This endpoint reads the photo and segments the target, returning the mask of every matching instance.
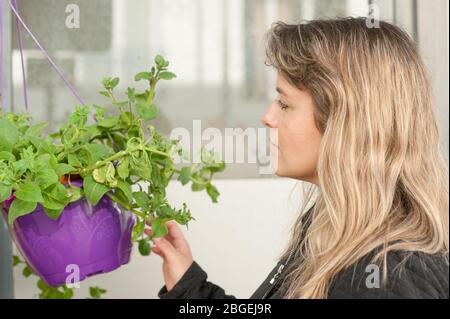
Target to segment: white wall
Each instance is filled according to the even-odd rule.
[[[191,245],[195,260],[201,265],[208,274],[211,281],[223,287],[227,293],[247,299],[263,280],[275,264],[275,259],[287,241],[287,233],[295,215],[295,209],[300,202],[300,197],[296,196],[289,198],[295,182],[291,180],[275,178],[270,179],[222,180],[215,182],[222,194],[218,204],[212,204],[205,193],[191,193],[189,189],[181,187],[176,181],[169,186],[169,196],[172,202],[178,204],[186,201],[197,221],[191,223],[189,231],[184,231]],[[440,116],[440,124],[448,148],[448,0],[419,0],[418,21],[419,41],[423,56],[431,74]],[[159,256],[142,257],[135,253],[130,264],[110,273],[91,278],[82,283],[79,296],[85,297],[87,289],[91,284],[107,288],[108,292],[105,297],[114,298],[156,298],[158,290],[164,285],[161,269],[161,260]],[[28,298],[36,294],[35,280],[23,279],[18,268],[15,272],[15,298]],[[377,0],[376,3],[387,4],[381,8],[383,15],[387,17],[392,4],[383,0]]]
[[[430,74],[438,117],[438,123],[441,131],[442,141],[446,151],[447,161],[449,154],[449,79],[449,0],[435,0],[431,1],[423,0],[418,0],[418,38],[422,56]]]
[[[275,178],[265,179],[219,180],[215,183],[221,192],[219,203],[213,204],[204,192],[192,193],[189,188],[181,186],[179,182],[171,182],[168,190],[169,200],[176,205],[180,205],[184,201],[188,204],[196,220],[191,223],[188,231],[183,227],[184,232],[191,246],[195,259],[208,274],[208,279],[224,288],[227,294],[232,294],[241,298],[249,298],[276,264],[276,258],[287,242],[289,229],[299,204],[301,189],[295,180]],[[98,285],[109,290],[104,298],[157,298],[157,293],[164,284],[161,267],[162,259],[156,255],[141,257],[135,250],[130,263],[113,272],[92,277],[82,283],[77,295],[82,298],[87,297],[87,287]],[[35,287],[35,279],[23,279],[19,269],[15,269],[15,298],[31,298],[39,291]]]

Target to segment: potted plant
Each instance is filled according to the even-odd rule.
[[[67,121],[53,134],[41,134],[47,123],[32,124],[28,114],[6,114],[0,121],[0,201],[3,213],[8,222],[13,239],[29,268],[26,273],[33,272],[42,278],[46,287],[55,287],[65,284],[68,264],[79,266],[79,280],[98,273],[110,271],[129,261],[132,242],[137,242],[141,255],[150,255],[150,238],[144,235],[145,224],[150,221],[154,237],[161,237],[167,234],[166,221],[173,220],[182,225],[187,225],[190,220],[194,219],[185,204],[179,209],[174,208],[166,199],[166,189],[170,180],[175,177],[184,185],[190,183],[193,191],[205,190],[215,203],[220,192],[210,183],[214,174],[224,170],[225,164],[209,152],[202,150],[201,163],[182,167],[175,165],[174,157],[187,155],[176,140],[170,140],[161,135],[150,123],[157,117],[158,110],[154,103],[156,86],[159,81],[172,79],[177,76],[168,70],[169,62],[159,55],[155,59],[155,65],[148,71],[136,74],[135,81],[148,81],[148,88],[141,92],[129,86],[122,100],[116,94],[115,89],[119,83],[119,78],[104,78],[102,82],[104,90],[99,93],[110,99],[115,111],[108,115],[105,105],[77,106]],[[15,260],[15,265],[23,262],[19,259]],[[91,114],[95,121],[89,122]]]

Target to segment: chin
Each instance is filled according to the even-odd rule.
[[[274,174],[280,177],[290,178],[307,182],[312,183],[313,183],[314,178],[310,177],[313,175],[299,172],[290,172],[279,167],[278,168]]]
[[[283,168],[278,167],[274,174],[280,177],[291,177],[287,171],[282,169]]]

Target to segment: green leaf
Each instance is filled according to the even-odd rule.
[[[121,180],[118,180],[117,187],[117,189],[120,189],[123,193],[129,202],[131,202],[133,198],[132,188],[130,184],[125,181]]]
[[[42,205],[46,214],[51,218],[56,220],[60,216],[63,211],[65,207],[70,201],[68,189],[67,189],[59,183],[52,186],[47,190],[49,193],[45,192],[41,195],[44,197],[44,202]]]
[[[63,212],[64,208],[57,209],[51,210],[53,209],[49,209],[45,207],[44,206],[44,210],[47,216],[52,219],[55,220],[57,220]]]
[[[95,169],[92,173],[92,175],[95,181],[102,184],[106,182],[106,166],[102,166],[102,167]]]
[[[21,187],[15,191],[15,197],[23,201],[32,202],[43,202],[44,200],[41,193],[41,190],[37,184],[32,182],[28,182],[24,184]]]
[[[171,80],[177,76],[174,73],[166,71],[159,73],[159,78],[165,80]]]
[[[111,89],[113,89],[119,84],[120,80],[118,77],[114,77],[116,78],[113,78],[110,82]]]
[[[52,139],[49,137],[47,137],[44,141],[44,142],[40,144],[38,151],[41,152],[45,152],[54,156],[54,153],[56,153],[56,146],[52,143]]]
[[[136,105],[136,107],[138,113],[143,119],[148,121],[153,119],[157,117],[157,108],[153,105],[147,106],[140,104]]]
[[[109,162],[102,166],[102,167],[98,168],[93,171],[92,175],[95,181],[102,184],[111,184],[111,186],[116,186],[117,182],[115,178],[115,170],[114,165],[110,162]]]
[[[22,273],[23,276],[27,278],[31,275],[33,274],[33,272],[31,268],[28,265],[24,267]]]
[[[135,241],[142,236],[143,233],[145,228],[145,221],[141,220],[138,220],[136,224],[133,228],[132,233],[132,241]]]
[[[98,122],[98,126],[106,128],[111,128],[117,125],[119,121],[120,120],[116,117],[108,117],[110,118],[103,119],[99,121]]]
[[[95,206],[103,196],[109,189],[108,187],[102,184],[95,182],[92,176],[93,175],[88,175],[84,178],[84,182],[83,184],[85,195],[87,199],[90,204]]]
[[[114,182],[115,180],[115,168],[113,164],[114,163],[109,162],[105,165],[106,169],[106,175],[105,175],[107,183],[108,182]]]
[[[12,186],[8,186],[3,184],[0,184],[0,203],[4,202],[7,199],[11,196]]]
[[[151,162],[147,153],[148,152],[140,151],[141,152],[137,155],[132,156],[131,160],[131,164],[130,166],[131,170],[130,174],[133,175],[138,176],[147,181],[150,181],[152,178],[152,167]]]
[[[70,123],[77,126],[78,127],[82,127],[86,124],[87,120],[87,116],[89,115],[89,106],[86,105],[82,106],[79,105],[75,107],[75,111],[70,115],[69,119],[69,123]]]
[[[39,123],[32,126],[28,128],[25,134],[28,137],[35,136],[39,136],[41,133],[42,129],[43,129],[48,126],[48,123],[44,122],[43,123]]]
[[[208,184],[207,188],[206,186],[207,193],[210,197],[211,198],[213,203],[217,203],[217,198],[220,194],[216,187],[211,184]]]
[[[60,210],[64,208],[65,204],[64,202],[59,201],[56,199],[52,197],[53,196],[47,193],[43,193],[44,202],[41,205],[50,210]]]
[[[92,106],[94,107],[96,111],[95,118],[98,120],[100,120],[104,118],[104,114],[106,110],[105,107],[95,104]]]
[[[137,205],[145,211],[149,209],[150,205],[150,200],[146,192],[134,192],[133,195]]]
[[[0,119],[0,151],[4,151],[11,152],[17,142],[18,142],[19,138],[19,132],[16,126],[8,120],[6,119]]]
[[[53,185],[52,185],[47,189],[45,190],[44,194],[65,205],[69,202],[70,197],[68,193],[68,191],[61,183],[57,183]]]
[[[126,147],[126,140],[127,140],[122,134],[118,133],[112,133],[111,136],[113,141],[115,145],[116,146],[121,150],[125,149]]]
[[[54,169],[57,175],[60,177],[60,176],[68,174],[76,170],[75,169],[75,168],[70,165],[63,163],[59,163],[54,166]]]
[[[128,101],[115,101],[117,102],[112,102],[112,103],[114,106],[123,107],[127,105],[128,105]]]
[[[37,172],[37,178],[39,185],[40,189],[45,189],[49,186],[58,182],[58,176],[54,170],[50,169],[44,169],[42,170]]]
[[[111,94],[107,91],[99,91],[98,93],[106,97],[110,98],[111,96]]]
[[[36,209],[37,203],[35,202],[24,201],[17,198],[12,202],[12,203],[9,209],[8,216],[8,222],[10,226],[12,226],[14,222],[18,217],[26,215],[32,212]]]
[[[6,151],[1,151],[0,154],[0,160],[5,160],[11,163],[15,161],[16,160],[15,156],[11,153]]]
[[[129,159],[128,157],[124,157],[119,163],[117,167],[117,171],[120,178],[125,179],[129,177]]]
[[[28,159],[22,159],[12,163],[12,167],[15,174],[19,176],[24,174],[26,170],[30,169],[31,167],[31,160],[27,158]]]
[[[207,185],[193,182],[191,185],[191,190],[195,192],[197,191],[201,191],[205,189]]]
[[[67,159],[68,157],[68,164],[73,167],[82,167],[82,165],[80,161],[77,157],[76,155],[71,153],[72,154],[68,154]]]
[[[40,149],[43,145],[45,142],[46,141],[42,138],[35,136],[30,136],[29,139],[31,143],[36,149]]]
[[[149,72],[141,72],[135,75],[135,81],[139,81],[144,79],[147,80],[151,80],[152,78],[152,74]]]
[[[19,257],[17,255],[13,255],[13,266],[16,266],[21,263],[21,261]]]
[[[32,164],[33,168],[34,171],[38,172],[40,171],[48,168],[50,164],[50,155],[48,154],[41,154],[36,158]]]
[[[73,288],[68,288],[65,286],[63,286],[63,291],[64,289],[63,295],[63,299],[72,299],[74,295],[74,291]]]
[[[114,78],[106,77],[104,79],[103,77],[102,83],[105,89],[109,91],[109,90],[113,90],[119,83],[120,79],[117,77]]]
[[[102,294],[103,294],[107,292],[107,290],[97,287],[90,287],[89,292],[90,292],[90,296],[94,299],[100,299]]]
[[[71,186],[67,188],[67,192],[69,196],[69,202],[74,202],[78,200],[82,197],[82,192],[81,188],[71,185]]]
[[[106,145],[100,144],[96,144],[92,143],[85,146],[85,149],[89,151],[92,157],[93,163],[94,164],[98,161],[102,160],[106,158],[110,155],[110,151],[109,149]]]
[[[163,68],[168,66],[169,64],[169,62],[164,59],[161,55],[157,55],[155,58],[155,62],[159,68]]]
[[[42,279],[39,279],[37,283],[37,287],[41,290],[44,290],[48,288],[48,287]]]
[[[140,255],[146,256],[150,255],[151,251],[151,247],[149,242],[149,238],[148,237],[144,237],[146,238],[141,239],[138,244],[139,252],[142,254]]]
[[[127,90],[127,96],[129,100],[129,101],[134,102],[135,100],[135,89],[130,87],[128,87]]]
[[[191,167],[187,166],[182,168],[180,173],[178,179],[181,183],[182,185],[186,185],[190,180],[191,172]]]
[[[153,220],[151,225],[152,229],[152,233],[154,238],[162,237],[168,234],[168,229],[164,219],[158,218],[157,218]]]
[[[132,120],[133,116],[131,112],[123,112],[120,116],[120,120],[124,125],[129,126],[132,124]]]

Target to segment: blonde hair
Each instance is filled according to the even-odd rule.
[[[280,259],[285,259],[292,251],[301,251],[301,258],[296,258],[285,281],[289,283],[284,298],[326,298],[332,281],[335,276],[371,252],[378,251],[372,260],[383,265],[383,282],[387,277],[386,260],[389,251],[422,252],[428,254],[442,253],[448,264],[449,231],[448,216],[448,169],[441,147],[429,80],[415,44],[406,33],[394,25],[381,21],[378,28],[367,28],[364,18],[346,18],[333,20],[315,20],[304,24],[292,25],[276,22],[268,33],[267,64],[273,66],[294,85],[310,92],[314,100],[316,125],[323,135],[317,169],[320,190],[310,217],[309,227],[304,227],[301,213],[292,229],[292,237]],[[315,190],[312,184],[301,210],[303,213]]]

